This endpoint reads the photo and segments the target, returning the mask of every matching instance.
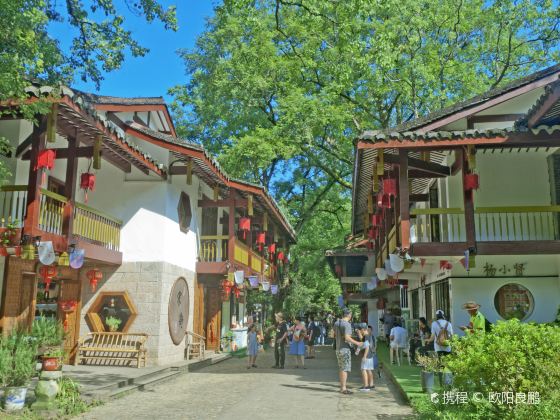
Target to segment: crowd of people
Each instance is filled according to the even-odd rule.
[[[275,360],[274,369],[284,369],[286,362],[286,347],[288,347],[288,356],[293,356],[294,368],[306,370],[305,359],[316,358],[315,345],[325,345],[327,337],[332,337],[339,371],[340,392],[345,395],[353,393],[347,388],[347,379],[352,367],[352,352],[359,356],[363,384],[359,391],[367,392],[375,388],[374,372],[378,365],[376,340],[373,328],[365,323],[352,324],[352,311],[344,307],[341,318],[335,320],[332,314],[328,314],[324,319],[316,319],[312,315],[306,320],[303,316],[288,321],[281,312],[275,314],[275,324],[267,332],[272,333]],[[398,311],[387,311],[381,319],[384,326],[384,332],[390,351],[390,359],[393,364],[394,355],[398,356],[399,350],[406,348],[411,361],[416,361],[416,354],[425,355],[432,352],[442,357],[451,352],[450,340],[454,333],[452,325],[443,310],[439,309],[435,313],[435,318],[430,325],[425,317],[419,317],[418,328],[409,339],[403,320]],[[480,305],[475,302],[467,302],[462,306],[470,315],[470,324],[459,328],[467,333],[484,332],[488,331],[491,325],[479,310]],[[248,330],[247,348],[248,358],[247,369],[256,368],[256,360],[259,349],[264,339],[262,333],[257,330],[256,324],[252,324]]]

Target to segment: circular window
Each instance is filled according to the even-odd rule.
[[[512,284],[507,284],[498,289],[494,298],[494,305],[499,315],[506,320],[516,318],[520,320],[524,320],[530,316],[534,307],[534,300],[530,291],[522,285],[510,283]]]
[[[182,341],[186,333],[188,323],[189,309],[189,292],[187,282],[184,278],[181,277],[175,281],[170,294],[168,310],[168,322],[170,335],[172,340],[175,345],[179,345]]]

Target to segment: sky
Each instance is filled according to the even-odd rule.
[[[133,32],[133,36],[138,40],[141,45],[151,50],[145,57],[133,58],[129,54],[121,69],[104,74],[105,79],[102,83],[98,92],[93,82],[85,83],[78,79],[71,85],[75,88],[90,92],[97,92],[104,95],[121,96],[164,96],[169,103],[171,98],[166,94],[168,89],[178,84],[184,83],[186,79],[184,64],[177,54],[176,50],[184,48],[188,49],[194,46],[197,36],[203,32],[206,24],[206,18],[212,16],[214,6],[219,1],[215,0],[160,0],[162,5],[176,5],[179,27],[177,32],[165,30],[162,24],[158,22],[148,24],[143,18],[135,16],[123,9],[123,14],[126,20],[125,27]],[[67,24],[55,24],[50,27],[49,33],[60,40],[63,49],[67,49],[70,41]]]

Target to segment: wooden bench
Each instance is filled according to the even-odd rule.
[[[136,362],[136,367],[138,368],[146,366],[147,357],[144,345],[148,338],[148,334],[142,333],[100,332],[93,332],[84,337],[80,338],[75,363],[77,365],[80,361],[85,364],[105,365],[116,366],[130,366],[132,362]]]

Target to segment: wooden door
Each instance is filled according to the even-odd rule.
[[[211,350],[219,349],[221,325],[221,308],[222,304],[221,297],[221,291],[217,288],[207,288],[205,293],[206,301],[205,309],[206,317],[206,347]]]
[[[195,285],[194,303],[193,320],[193,332],[197,334],[205,336],[205,329],[204,320],[205,322],[204,313],[204,286],[197,281]]]
[[[67,363],[73,363],[76,355],[77,347],[77,343],[79,338],[80,328],[81,292],[81,282],[77,279],[62,279],[60,288],[59,301],[70,300],[74,300],[78,303],[76,311],[66,314],[59,310],[59,318],[63,324],[66,320],[67,333],[64,345],[64,349],[68,357]]]
[[[17,325],[23,326],[26,328],[31,328],[35,314],[35,308],[37,289],[37,285],[36,276],[31,273],[23,273],[22,278],[19,306]]]

